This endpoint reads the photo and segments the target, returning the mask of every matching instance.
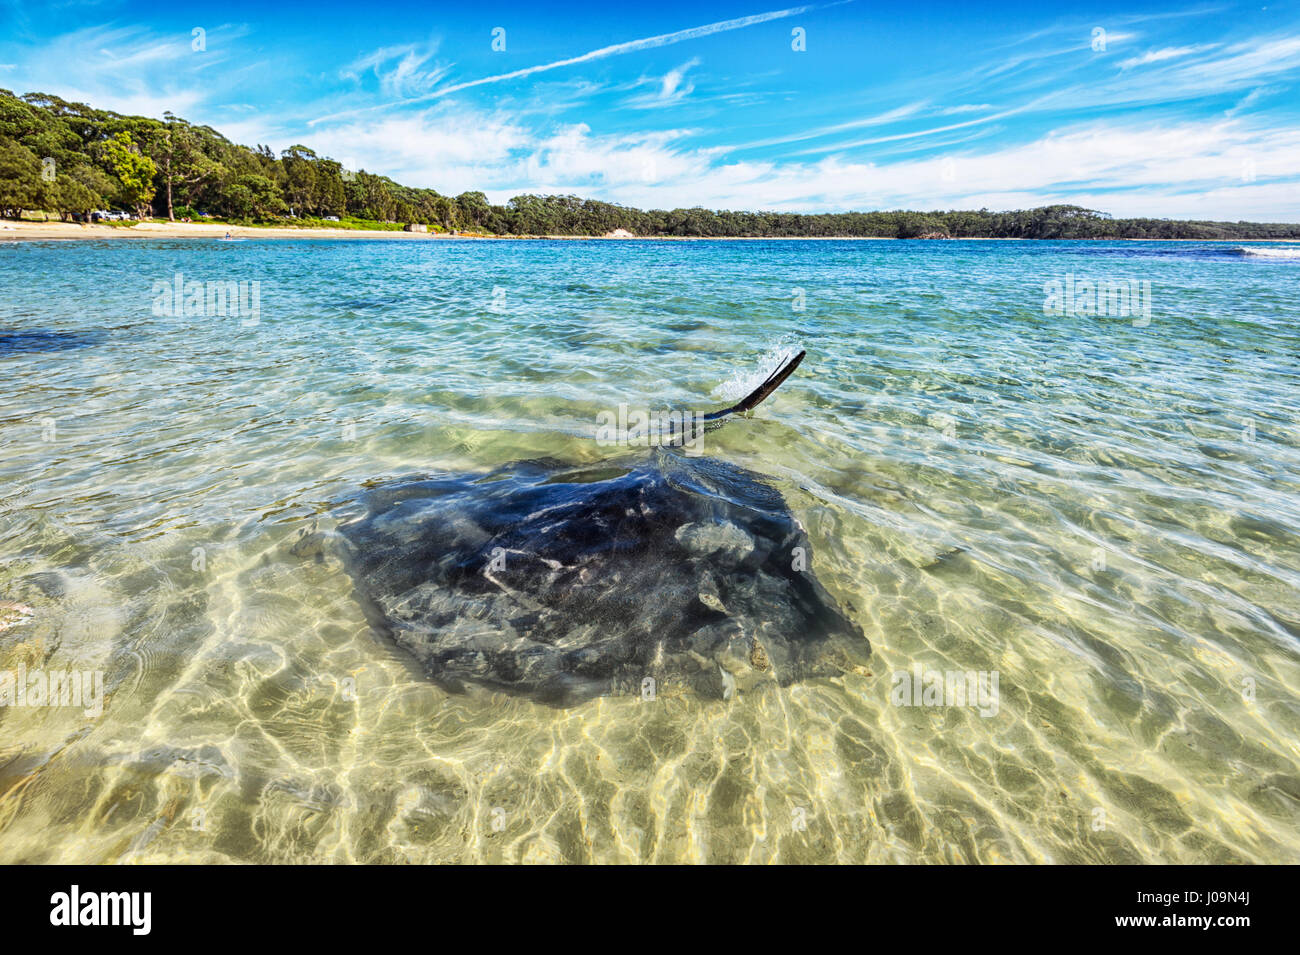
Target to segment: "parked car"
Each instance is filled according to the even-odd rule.
[[[337,216],[329,215],[323,217],[323,221],[339,222],[340,218]]]

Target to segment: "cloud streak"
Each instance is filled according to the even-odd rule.
[[[1177,47],[1168,47],[1149,51],[1144,54],[1127,59],[1120,63],[1120,69],[1125,70],[1144,65],[1179,58],[1212,49],[1217,44],[1208,44],[1204,45],[1193,45]]]
[[[572,57],[442,87],[425,95],[363,108],[312,120],[310,124],[315,125],[327,119],[343,115],[352,115],[429,101],[471,88],[513,80],[609,57],[657,48],[749,27],[817,10],[853,2],[853,0],[838,0],[830,4],[800,6],[746,16],[611,45]]]

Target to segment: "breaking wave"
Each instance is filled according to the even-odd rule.
[[[1234,254],[1251,257],[1262,257],[1278,259],[1300,260],[1300,246],[1279,248],[1275,247],[1238,247],[1233,249]]]

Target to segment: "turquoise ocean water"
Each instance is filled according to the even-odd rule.
[[[0,244],[0,671],[101,673],[103,707],[0,706],[0,862],[499,861],[1297,862],[1300,851],[1300,247],[1128,242],[128,241]],[[340,564],[293,547],[304,529],[329,530],[367,482],[431,471],[480,471],[529,456],[593,462],[624,453],[595,443],[597,416],[620,406],[713,409],[744,395],[784,354],[809,351],[801,370],[752,416],[708,433],[705,452],[765,476],[812,538],[814,573],[869,636],[873,657],[837,676],[725,699],[607,697],[562,710],[486,691],[452,695],[426,682],[367,627]],[[897,682],[919,670],[998,675],[996,714],[965,705],[898,705]],[[171,301],[177,284],[206,283],[190,312]],[[236,283],[222,315],[206,284]]]

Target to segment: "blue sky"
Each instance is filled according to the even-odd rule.
[[[611,4],[314,2],[132,3],[63,0],[42,4],[0,0],[0,85],[19,93],[42,91],[116,110],[158,116],[166,109],[222,131],[237,142],[282,148],[300,142],[355,167],[448,193],[481,188],[496,202],[522,192],[571,193],[644,207],[690,206],[805,211],[888,208],[1019,208],[1064,200],[1124,215],[1300,221],[1300,10],[1296,3],[1101,3],[1050,8],[1038,3],[848,2],[794,6],[771,0],[719,3],[658,2],[623,11]],[[504,49],[493,49],[496,29],[504,30]]]

